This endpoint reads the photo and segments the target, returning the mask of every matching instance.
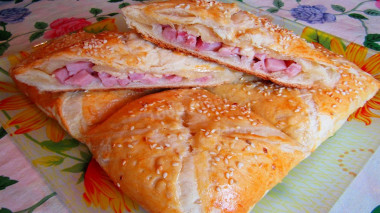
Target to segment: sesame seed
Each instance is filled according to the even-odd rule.
[[[123,160],[122,163],[123,166],[126,165],[127,161],[125,160]]]
[[[218,157],[213,158],[215,159],[215,161],[219,162],[220,160],[220,158]]]
[[[179,163],[178,162],[174,162],[173,164],[172,162],[172,166],[179,166]]]
[[[117,187],[121,188],[120,187],[120,183],[116,183]]]
[[[229,179],[229,183],[230,185],[234,184],[234,180],[233,179]]]
[[[216,191],[220,192],[221,190],[222,189],[218,186],[215,187]]]
[[[227,158],[225,158],[224,161],[225,164],[228,164],[229,162]]]
[[[244,165],[242,162],[238,162],[237,166],[240,170]]]
[[[132,144],[128,144],[128,148],[133,148],[133,145]]]
[[[163,178],[165,179],[167,177],[168,173],[166,172],[163,173]]]

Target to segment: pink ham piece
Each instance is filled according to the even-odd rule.
[[[148,74],[138,73],[131,73],[129,76],[129,78],[132,82],[139,81],[143,83],[149,84],[153,84],[158,83],[156,82],[160,79],[155,77],[154,77]]]
[[[156,84],[160,78],[158,78],[148,74],[145,74],[143,78],[140,80],[142,83],[149,84]]]
[[[234,56],[239,54],[240,52],[240,48],[236,47],[229,46],[227,45],[223,45],[218,51],[219,55],[225,57]]]
[[[118,84],[121,86],[125,86],[129,84],[131,82],[129,78],[126,78],[122,79],[117,79]]]
[[[195,79],[195,81],[201,83],[205,83],[209,81],[210,79],[211,81],[212,76],[206,76],[199,78]]]
[[[53,74],[58,81],[62,84],[64,84],[65,80],[69,77],[69,73],[67,69],[65,68],[67,67],[63,67],[63,68],[58,69],[53,72]]]
[[[198,38],[197,45],[196,43],[196,48],[201,51],[217,51],[220,47],[221,49],[222,43],[220,42],[215,42],[211,43],[203,42],[201,38]]]
[[[130,76],[129,77],[131,81],[136,81],[140,80],[144,78],[144,74],[140,73],[132,73],[128,75]]]
[[[188,34],[188,33],[183,31],[179,31],[177,34],[177,36],[176,41],[181,44],[185,43],[186,42],[186,38]]]
[[[175,75],[164,75],[164,78],[170,82],[175,83],[180,82],[182,81],[182,77]]]
[[[302,67],[301,66],[301,65],[294,63],[292,63],[285,71],[285,72],[289,77],[293,77],[297,75],[300,71],[301,72]]]
[[[93,63],[84,61],[81,61],[72,63],[66,65],[66,69],[68,70],[70,76],[71,76],[77,73],[82,70],[85,70],[91,72],[89,73],[93,72],[92,68],[94,65]]]
[[[117,78],[107,73],[98,73],[98,75],[103,85],[107,87],[111,87],[117,85],[118,85],[118,83]]]
[[[188,34],[186,37],[186,41],[185,41],[184,45],[192,49],[195,49],[197,42],[197,37],[193,35]]]
[[[70,77],[64,81],[64,84],[70,85],[81,86],[86,86],[90,84],[91,83],[96,80],[96,77],[92,76],[90,73],[85,70],[82,70],[80,71],[74,75]]]
[[[261,70],[266,71],[266,67],[264,61],[259,61],[253,64],[253,69],[257,70]]]
[[[165,26],[163,27],[163,31],[162,33],[163,37],[169,41],[173,42],[176,41],[177,37],[177,31],[169,26]]]
[[[285,70],[287,67],[284,60],[281,60],[270,58],[266,59],[265,60],[265,65],[267,72],[275,72]]]
[[[256,53],[254,57],[255,58],[257,58],[259,60],[264,61],[266,57],[266,54],[264,54]]]

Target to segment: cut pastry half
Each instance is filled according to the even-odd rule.
[[[132,199],[136,201],[149,212],[247,212],[297,164],[309,154],[302,145],[294,141],[263,119],[248,109],[222,99],[202,89],[176,89],[148,95],[127,104],[103,123],[90,130],[82,141],[86,143],[100,165],[123,192]]]
[[[127,33],[105,32],[97,34],[92,34],[84,32],[75,33],[53,40],[39,48],[21,63],[10,70],[12,77],[23,83],[34,86],[41,91],[64,91],[87,90],[99,90],[121,88],[154,88],[167,87],[171,88],[216,85],[237,80],[241,77],[242,73],[230,71],[228,68],[193,57],[189,57],[181,53],[163,49],[149,42],[142,39],[135,33]]]
[[[315,47],[290,31],[279,27],[262,18],[241,10],[234,4],[223,3],[214,1],[198,0],[169,0],[167,1],[156,1],[128,6],[122,9],[127,25],[142,34],[144,38],[163,47],[184,52],[198,57],[225,65],[235,70],[255,75],[259,77],[282,85],[301,88],[322,87],[334,87],[339,79],[339,72],[343,69],[351,69],[344,63],[338,62],[330,58],[326,49]]]

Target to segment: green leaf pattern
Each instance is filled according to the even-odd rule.
[[[4,190],[5,188],[18,182],[17,180],[13,180],[8,177],[4,176],[0,176],[0,190]]]

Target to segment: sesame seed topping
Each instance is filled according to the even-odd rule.
[[[163,178],[165,179],[167,177],[168,173],[166,172],[163,173]]]
[[[237,166],[240,170],[244,165],[242,162],[238,162]]]
[[[229,179],[229,183],[230,185],[234,184],[234,180],[233,179]]]

